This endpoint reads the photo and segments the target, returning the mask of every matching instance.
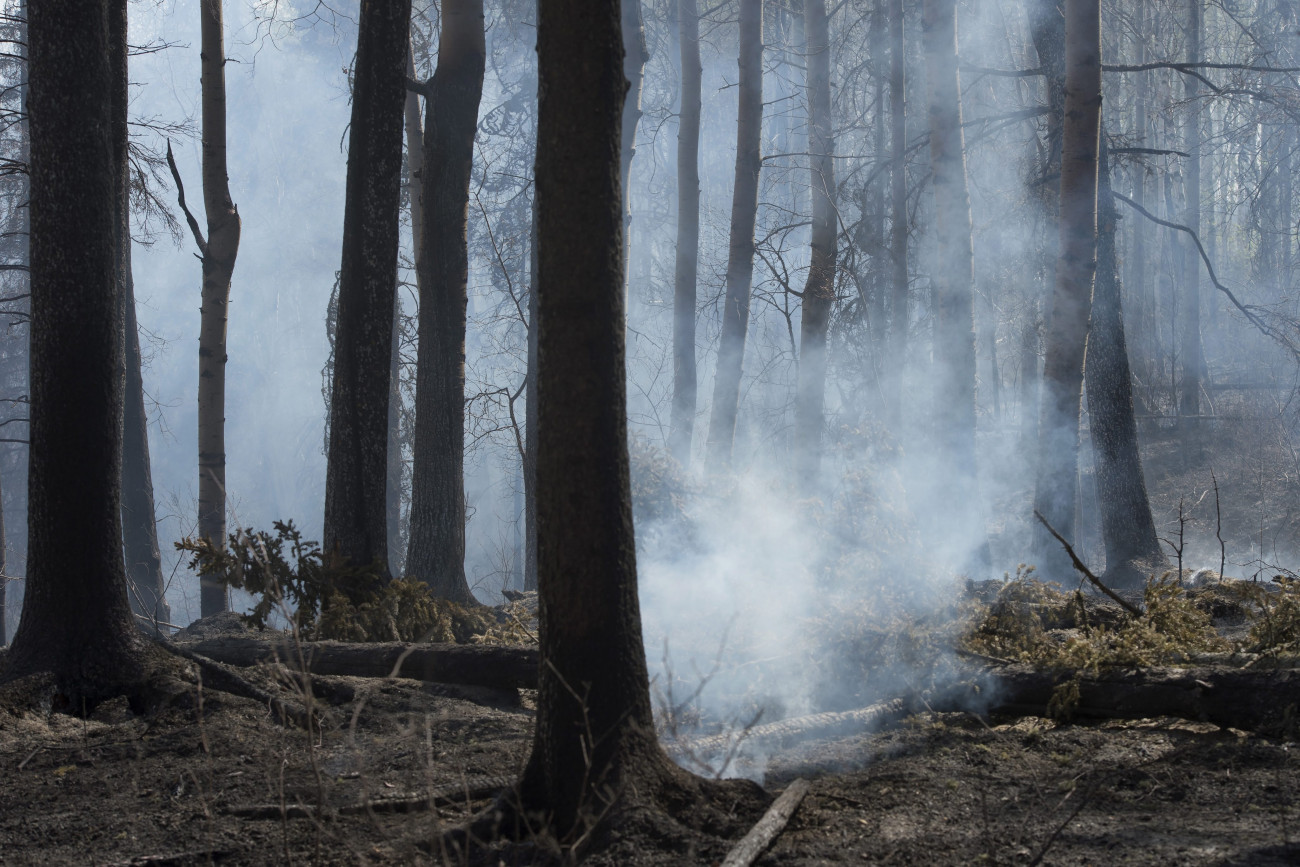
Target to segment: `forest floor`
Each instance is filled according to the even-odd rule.
[[[532,693],[424,684],[414,680],[314,677],[324,729],[316,734],[274,722],[264,705],[200,689],[152,717],[137,717],[121,701],[103,706],[91,718],[0,712],[0,864],[190,865],[217,864],[458,864],[441,846],[442,833],[490,804],[491,792],[518,773],[529,752],[533,726]],[[774,794],[800,776],[812,782],[810,793],[760,865],[867,864],[1177,864],[1252,865],[1300,863],[1300,780],[1293,742],[1172,718],[1067,724],[1034,717],[921,712],[882,732],[807,741],[769,756],[762,784]],[[735,842],[690,832],[668,835],[651,828],[630,832],[594,864],[718,864]],[[552,863],[538,847],[495,849],[485,864]],[[250,679],[276,690],[274,670],[245,669]],[[738,806],[737,827],[749,827],[761,806]]]

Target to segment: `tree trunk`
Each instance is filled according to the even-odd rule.
[[[641,103],[645,66],[648,60],[648,53],[642,17],[641,0],[622,0],[621,11],[621,26],[624,49],[624,73],[629,83],[629,88],[623,110],[620,143],[620,178],[623,201],[624,224],[623,235],[625,275],[625,286],[628,281],[627,270],[630,266],[630,251],[632,216],[630,193],[630,177],[631,165],[636,153],[636,134],[642,114]]]
[[[424,170],[424,213],[420,285],[419,352],[410,534],[407,573],[429,584],[435,596],[469,604],[475,601],[465,578],[464,405],[468,265],[467,210],[474,141],[485,68],[485,45],[482,0],[443,0],[438,64],[426,94]]]
[[[1200,415],[1200,396],[1205,366],[1200,327],[1201,292],[1200,287],[1201,264],[1198,251],[1193,243],[1183,243],[1183,256],[1184,298],[1180,306],[1182,334],[1180,344],[1181,366],[1178,407],[1181,425],[1186,433],[1193,435],[1198,425],[1195,417]],[[1199,98],[1200,82],[1194,75],[1183,75],[1185,97],[1187,102],[1185,149],[1188,153],[1185,178],[1186,215],[1183,221],[1199,238],[1201,201],[1200,155],[1201,142],[1199,114],[1202,108]],[[1196,63],[1201,60],[1202,0],[1188,0],[1188,63]],[[1291,228],[1288,224],[1282,237],[1289,241]],[[1189,457],[1194,450],[1185,443],[1184,448]]]
[[[226,533],[225,438],[224,434],[226,337],[230,286],[240,239],[240,218],[229,191],[226,152],[226,107],[222,0],[201,0],[202,180],[208,237],[202,253],[202,294],[199,351],[198,418],[198,535],[219,549],[224,548]],[[226,587],[214,575],[200,578],[201,615],[205,617],[228,609]]]
[[[891,225],[890,244],[891,288],[890,365],[886,367],[886,377],[889,384],[887,414],[896,427],[902,423],[903,390],[910,323],[909,309],[908,252],[909,228],[907,205],[905,92],[906,46],[904,35],[904,6],[902,0],[888,0],[890,36],[890,79],[889,86],[891,141]]]
[[[955,0],[925,0],[923,7],[923,31],[927,64],[928,108],[936,226],[937,254],[932,280],[935,302],[934,355],[936,363],[935,426],[943,489],[932,500],[937,507],[932,514],[935,535],[961,567],[973,575],[986,575],[990,566],[987,537],[976,482],[975,427],[975,390],[976,370],[973,295],[974,268],[971,217],[962,128]]]
[[[538,411],[537,374],[539,367],[539,337],[538,252],[538,232],[536,196],[534,191],[530,232],[530,268],[528,302],[527,359],[527,379],[525,385],[525,451],[523,456],[525,537],[524,590],[533,591],[538,589],[537,483],[537,429]]]
[[[84,711],[100,698],[144,679],[144,646],[129,610],[122,547],[120,486],[123,378],[123,310],[118,283],[116,245],[118,154],[125,154],[125,113],[112,110],[126,84],[126,1],[44,0],[29,8],[31,179],[31,430],[29,550],[25,604],[2,677],[7,680],[46,670],[56,677],[54,707]]]
[[[1066,93],[1061,166],[1059,251],[1051,316],[1048,327],[1039,424],[1039,445],[1035,507],[1066,540],[1073,540],[1076,503],[1081,387],[1096,258],[1097,166],[1101,97],[1099,0],[1065,0]],[[1041,528],[1037,528],[1035,554],[1043,574],[1050,579],[1072,574],[1057,542]]]
[[[828,331],[831,311],[835,298],[837,219],[834,201],[835,181],[833,161],[834,143],[831,121],[829,28],[824,0],[804,0],[809,118],[810,186],[812,198],[811,260],[802,300],[798,381],[795,407],[794,456],[796,483],[806,493],[811,493],[816,484],[820,466],[824,411]]]
[[[1157,539],[1140,458],[1132,395],[1132,383],[1122,307],[1122,294],[1116,250],[1116,213],[1111,191],[1107,149],[1103,138],[1101,145],[1098,188],[1097,269],[1086,355],[1087,399],[1106,557],[1105,581],[1109,585],[1141,588],[1149,575],[1167,570],[1168,561]]]
[[[532,753],[518,787],[522,809],[544,811],[561,840],[583,833],[582,820],[601,813],[611,798],[651,799],[662,781],[685,777],[669,761],[655,738],[639,612],[627,445],[621,194],[616,163],[625,88],[618,0],[556,0],[541,5],[539,25],[539,120],[536,171],[540,348],[537,470],[541,657],[537,723]]]
[[[698,0],[678,0],[681,77],[681,99],[677,161],[678,213],[673,324],[674,389],[671,421],[670,452],[683,468],[689,467],[697,406],[696,317],[699,241],[699,209],[700,205],[699,146],[702,104],[701,99],[702,64],[700,58]]]
[[[403,117],[410,14],[410,0],[388,3],[366,0],[361,8],[349,142],[343,248],[340,279],[325,502],[324,548],[338,562],[375,570],[380,581],[389,579],[386,489],[394,306],[396,291]]]
[[[763,0],[740,0],[739,83],[736,159],[725,297],[709,432],[708,463],[710,472],[725,472],[731,462],[749,315],[759,174],[761,166],[760,143],[762,115],[762,60]]]

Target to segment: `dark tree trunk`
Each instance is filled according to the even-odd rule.
[[[690,465],[697,402],[696,321],[699,239],[700,182],[699,175],[699,144],[701,117],[701,86],[702,68],[700,56],[698,8],[697,0],[679,0],[681,99],[677,161],[678,213],[673,325],[674,386],[669,450],[683,468]]]
[[[31,178],[31,442],[27,584],[24,610],[9,653],[5,680],[47,670],[56,676],[57,704],[76,710],[144,677],[144,641],[132,622],[122,550],[120,485],[123,383],[123,311],[117,279],[115,191],[121,168],[114,157],[125,150],[125,123],[114,123],[113,106],[126,71],[126,1],[44,0],[29,7]]]
[[[837,222],[834,199],[835,181],[833,160],[834,142],[831,122],[829,28],[824,0],[806,0],[804,7],[809,118],[809,151],[812,155],[810,184],[812,197],[811,261],[802,301],[798,386],[795,405],[794,458],[796,482],[805,492],[810,492],[816,483],[820,465],[824,415],[828,328],[835,295]]]
[[[1179,383],[1178,413],[1184,433],[1194,435],[1200,410],[1200,393],[1205,372],[1200,319],[1201,295],[1200,286],[1201,264],[1195,244],[1184,242],[1182,268],[1184,297],[1179,308],[1181,335],[1180,345],[1181,375]],[[1185,149],[1188,153],[1185,179],[1186,213],[1184,224],[1199,235],[1201,202],[1200,153],[1202,145],[1200,130],[1200,82],[1195,76],[1183,75],[1187,107]],[[1201,0],[1188,0],[1187,38],[1189,64],[1201,61],[1202,15]],[[1283,249],[1288,250],[1293,226],[1284,222]],[[1186,456],[1191,457],[1198,451],[1185,441],[1184,448]],[[1284,252],[1283,267],[1288,258]]]
[[[1168,569],[1168,561],[1157,539],[1140,459],[1132,396],[1132,381],[1124,327],[1118,259],[1116,253],[1116,213],[1111,191],[1107,150],[1103,136],[1099,161],[1097,251],[1097,267],[1086,356],[1086,391],[1106,557],[1105,581],[1111,586],[1142,587],[1148,575]]]
[[[428,583],[434,595],[464,603],[475,601],[465,579],[464,420],[465,352],[468,272],[467,211],[474,142],[485,67],[485,47],[482,0],[444,0],[438,64],[426,92],[423,222],[420,287],[419,350],[408,574]]]
[[[941,539],[969,573],[983,575],[990,567],[987,536],[977,498],[975,441],[975,339],[973,301],[974,272],[971,217],[962,128],[955,0],[925,0],[923,7],[923,31],[927,64],[928,108],[935,211],[937,254],[932,282],[935,301],[934,351],[935,363],[935,429],[944,490],[934,498],[933,525],[935,539]]]
[[[561,839],[582,833],[581,820],[601,814],[610,801],[652,799],[666,781],[688,779],[666,757],[655,738],[639,612],[627,445],[621,199],[617,161],[625,86],[618,0],[556,0],[541,5],[538,37],[540,106],[536,170],[540,320],[537,460],[541,659],[537,723],[532,753],[518,787],[522,808],[546,813]]]
[[[393,313],[395,304],[403,119],[410,10],[410,0],[389,3],[367,0],[362,4],[350,129],[343,244],[330,423],[324,523],[324,548],[340,561],[360,567],[375,567],[381,580],[389,578],[386,491]]]
[[[648,52],[642,19],[641,0],[622,0],[621,11],[621,24],[624,49],[624,73],[630,85],[623,110],[620,142],[620,177],[623,200],[624,222],[623,240],[624,248],[625,283],[627,279],[626,271],[630,266],[630,248],[632,217],[630,194],[630,177],[631,165],[636,153],[636,134],[642,114],[641,104],[645,66],[648,60]]]
[[[754,236],[761,157],[763,0],[740,0],[739,79],[737,145],[725,297],[710,422],[707,460],[710,472],[722,472],[731,465],[749,314],[755,245]]]
[[[218,548],[224,547],[226,534],[225,380],[229,294],[241,233],[241,222],[229,189],[227,170],[225,63],[222,0],[201,0],[202,178],[208,239],[200,243],[202,255],[202,297],[199,349],[198,419],[198,534]],[[201,615],[205,617],[228,609],[226,586],[212,575],[200,578]]]
[[[1101,104],[1100,17],[1098,0],[1066,0],[1066,94],[1061,166],[1059,251],[1052,308],[1047,335],[1039,429],[1039,445],[1035,507],[1064,538],[1073,541],[1076,503],[1081,395],[1084,358],[1096,260],[1097,163]],[[1041,528],[1036,535],[1035,557],[1046,578],[1059,578],[1073,574],[1056,541]]]
[[[904,37],[904,6],[902,0],[888,0],[890,36],[890,76],[889,87],[891,143],[891,180],[890,277],[891,317],[889,350],[890,364],[886,366],[888,388],[887,415],[896,426],[902,421],[903,388],[910,323],[908,304],[909,297],[908,258],[909,225],[907,207],[905,90],[906,78],[906,43]]]

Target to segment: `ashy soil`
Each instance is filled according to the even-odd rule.
[[[415,681],[322,677],[313,680],[325,726],[319,734],[280,725],[257,702],[199,689],[152,718],[135,717],[122,700],[102,706],[91,719],[0,710],[0,865],[75,865],[456,864],[461,860],[441,850],[442,833],[490,804],[491,790],[516,776],[529,751],[533,721],[531,694],[428,685]],[[801,744],[769,756],[763,783],[774,795],[799,776],[812,781],[811,792],[760,865],[867,864],[1116,864],[1255,865],[1300,863],[1300,792],[1293,743],[1176,719],[1060,724],[1045,719],[929,713],[912,717],[890,730]],[[717,864],[736,841],[663,834],[661,824],[631,828],[596,863],[642,865]],[[488,863],[541,863],[541,848],[494,849]],[[268,668],[244,670],[250,680],[294,698]],[[752,804],[737,806],[740,829],[758,819]],[[427,809],[430,791],[440,806]]]

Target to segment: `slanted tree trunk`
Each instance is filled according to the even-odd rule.
[[[708,438],[708,464],[710,472],[723,472],[731,465],[750,305],[759,173],[761,166],[760,142],[762,115],[762,60],[763,0],[740,0],[739,79],[737,145],[725,297]]]
[[[122,548],[120,483],[123,379],[123,309],[118,285],[116,244],[118,153],[125,153],[126,124],[114,122],[113,106],[126,75],[126,0],[44,0],[29,7],[31,179],[31,408],[28,566],[24,609],[2,676],[5,681],[42,671],[55,676],[54,707],[83,711],[101,698],[143,681],[145,647],[130,613]]]
[[[905,86],[906,82],[906,43],[904,37],[904,6],[902,0],[888,0],[890,39],[890,72],[889,89],[891,145],[891,204],[890,255],[891,317],[889,348],[890,363],[886,368],[888,402],[887,413],[896,427],[902,420],[903,389],[910,324],[909,308],[908,255],[909,227],[907,206]]]
[[[1141,587],[1150,574],[1163,572],[1169,565],[1157,539],[1140,458],[1132,395],[1132,382],[1125,332],[1116,241],[1116,213],[1111,191],[1107,148],[1103,136],[1099,160],[1097,250],[1097,268],[1085,365],[1091,438],[1096,461],[1096,474],[1106,557],[1105,581],[1109,586]]]
[[[670,763],[655,738],[638,604],[627,443],[621,198],[616,162],[625,87],[617,0],[553,0],[541,5],[538,37],[540,105],[536,170],[540,320],[539,414],[537,455],[540,603],[540,664],[537,721],[532,752],[517,788],[520,813],[543,815],[558,839],[574,840],[590,829],[585,820],[614,822],[631,807],[669,804],[702,817],[700,782]]]
[[[962,129],[955,0],[925,0],[923,7],[923,33],[927,63],[928,108],[937,247],[935,268],[932,280],[935,303],[934,349],[935,365],[935,428],[944,489],[934,500],[937,506],[933,515],[935,534],[971,574],[985,574],[990,566],[986,533],[978,503],[975,444],[975,390],[976,370],[973,295],[974,273],[971,218]]]
[[[701,90],[702,67],[700,58],[698,0],[678,0],[681,79],[681,99],[677,161],[678,212],[673,323],[674,388],[671,421],[670,452],[683,468],[690,465],[697,402],[696,335],[696,312],[698,271],[700,186],[699,171],[699,143],[702,105]]]
[[[436,596],[464,603],[475,601],[465,578],[464,419],[465,351],[468,271],[467,212],[474,142],[485,67],[485,45],[482,0],[443,0],[438,65],[426,91],[423,203],[424,213],[420,287],[419,347],[410,536],[407,573],[428,583]]]
[[[391,362],[398,248],[402,137],[410,11],[410,0],[389,3],[368,0],[362,3],[350,127],[348,164],[326,485],[324,533],[325,550],[340,562],[375,569],[381,581],[389,578],[386,494]]]
[[[198,409],[198,535],[220,550],[225,545],[226,531],[225,438],[224,434],[226,338],[230,286],[238,250],[241,224],[238,212],[229,192],[226,151],[226,105],[222,0],[200,0],[201,35],[202,181],[208,237],[201,245],[202,267],[202,301],[200,315]],[[205,617],[227,609],[226,587],[214,575],[200,578],[201,615]]]
[[[1084,356],[1096,263],[1097,195],[1097,167],[1101,101],[1100,18],[1098,0],[1066,0],[1065,15],[1066,92],[1061,167],[1059,253],[1047,342],[1041,401],[1035,507],[1066,540],[1073,540],[1076,501],[1080,411]],[[1042,529],[1035,535],[1037,562],[1048,579],[1070,575],[1072,567],[1063,563],[1060,545]]]
[[[802,301],[798,382],[795,408],[794,459],[796,484],[809,494],[815,486],[820,467],[824,411],[828,328],[835,295],[837,221],[834,201],[835,181],[833,161],[834,143],[831,121],[829,28],[824,0],[804,0],[809,118],[810,185],[812,200],[811,259]]]

